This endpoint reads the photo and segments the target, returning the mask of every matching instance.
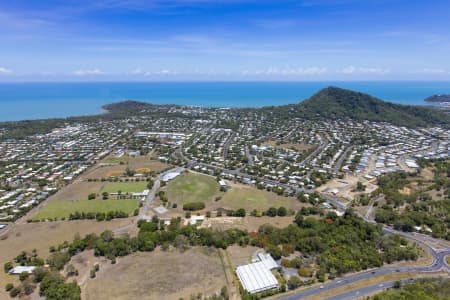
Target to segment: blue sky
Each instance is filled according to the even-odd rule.
[[[11,0],[0,2],[0,81],[47,81],[164,80],[284,80],[450,80],[450,22],[448,18],[450,0],[305,0],[301,1],[267,0],[242,1],[234,0],[51,0]]]

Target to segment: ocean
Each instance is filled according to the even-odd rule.
[[[336,86],[350,89],[370,94],[386,101],[403,104],[426,105],[423,99],[434,94],[450,94],[450,82],[418,82],[414,81],[406,82],[381,82],[376,82],[113,82],[77,83],[0,83],[0,121],[11,121],[29,119],[39,119],[98,114],[102,112],[102,105],[129,99],[158,104],[175,104],[212,107],[256,107],[297,103],[309,97],[321,89],[328,86]]]

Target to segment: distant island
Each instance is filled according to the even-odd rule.
[[[425,99],[425,102],[442,103],[450,103],[450,95],[434,95]]]

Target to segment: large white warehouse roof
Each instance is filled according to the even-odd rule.
[[[239,278],[245,290],[252,294],[264,291],[269,289],[273,289],[278,287],[278,281],[272,273],[267,267],[264,262],[257,262],[250,264],[246,265],[237,267],[236,271]]]

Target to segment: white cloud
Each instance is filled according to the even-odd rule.
[[[105,72],[101,70],[96,68],[97,69],[93,69],[83,70],[84,69],[74,71],[73,74],[77,76],[81,76],[96,75],[102,75],[106,74]]]
[[[327,68],[321,67],[310,67],[302,68],[304,67],[296,68],[288,67],[282,68],[272,67],[262,70],[253,71],[247,70],[243,70],[242,75],[268,75],[291,76],[296,76],[317,75],[324,74],[328,72]]]
[[[450,72],[444,69],[436,68],[425,68],[419,72],[417,73],[430,74],[450,74]]]
[[[347,66],[342,69],[337,71],[337,73],[346,74],[346,75],[359,74],[377,74],[381,75],[390,73],[390,69],[378,68],[359,67],[351,66]]]
[[[162,69],[162,70],[151,72],[144,72],[143,75],[146,76],[153,76],[157,75],[170,76],[178,75],[181,74],[177,71],[168,69]]]
[[[12,72],[12,70],[4,67],[0,67],[0,74],[11,74]]]
[[[140,68],[136,68],[132,70],[126,73],[129,75],[143,75],[145,72]]]

